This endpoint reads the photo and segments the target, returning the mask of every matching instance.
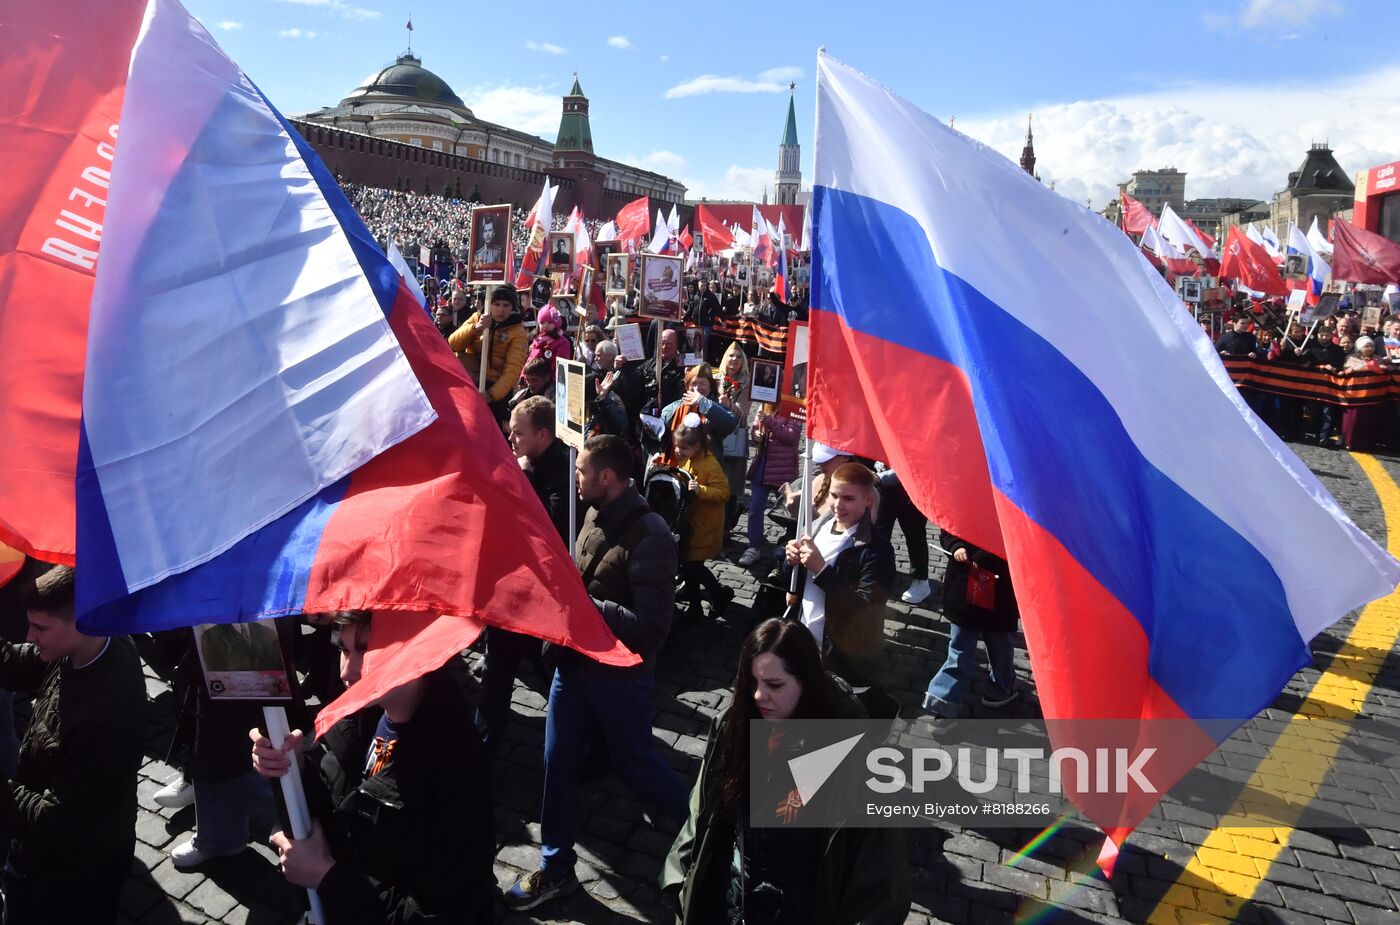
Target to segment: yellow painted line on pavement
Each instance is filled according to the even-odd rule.
[[[1290,805],[1305,806],[1315,797],[1335,759],[1341,740],[1338,731],[1358,716],[1387,655],[1400,637],[1400,591],[1367,605],[1331,663],[1253,773],[1244,793],[1275,793],[1287,796]],[[1149,917],[1147,925],[1192,925],[1234,921],[1240,908],[1249,901],[1292,835],[1293,826],[1243,825],[1251,817],[1249,803],[1237,802],[1205,840]],[[1388,551],[1400,559],[1400,488],[1373,455],[1352,454],[1377,493],[1384,513]],[[1276,807],[1270,817],[1278,820]]]

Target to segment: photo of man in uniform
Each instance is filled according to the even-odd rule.
[[[285,669],[276,629],[271,624],[262,622],[215,624],[202,627],[198,632],[198,642],[206,671],[213,672],[267,671],[281,671]]]
[[[568,268],[572,266],[573,260],[573,244],[572,235],[568,233],[551,233],[551,245],[549,262],[551,267]]]
[[[489,214],[485,214],[478,218],[477,232],[473,239],[477,246],[473,256],[473,263],[477,265],[494,264],[502,263],[504,258],[504,250],[501,237],[498,233],[496,216]]]

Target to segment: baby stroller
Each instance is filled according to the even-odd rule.
[[[678,541],[682,540],[686,511],[691,495],[689,488],[691,478],[688,473],[678,467],[651,462],[647,466],[642,482],[641,493],[653,511],[662,517]]]

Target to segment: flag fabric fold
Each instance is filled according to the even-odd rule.
[[[8,54],[0,55],[0,80],[6,88],[6,104],[0,108],[0,147],[5,153],[5,181],[0,183],[0,542],[46,561],[73,564],[76,552],[74,492],[88,320],[130,52],[142,22],[145,0],[114,0],[107,4],[53,3],[0,5],[0,33],[6,36]]]
[[[696,207],[695,212],[695,220],[698,227],[703,236],[703,245],[707,255],[716,255],[724,251],[731,250],[735,245],[734,234],[703,204]]]
[[[502,439],[477,389],[318,157],[176,0],[152,0],[134,52],[122,112],[122,145],[113,165],[107,237],[94,302],[82,425],[75,437],[79,627],[89,634],[115,634],[350,609],[376,611],[363,679],[319,716],[320,728],[442,662],[472,641],[490,623],[567,645],[610,665],[639,661],[617,641],[590,600],[569,555]],[[201,563],[137,587],[126,567],[147,553],[129,537],[183,522],[187,511],[258,502],[247,514],[278,513],[264,496],[232,494],[225,486],[303,477],[309,470],[343,474]],[[186,468],[182,492],[157,496],[163,470],[148,477],[149,493],[113,494],[98,455],[110,456],[118,416],[136,450],[160,449]],[[204,380],[246,374],[210,361],[211,351],[247,358],[252,348],[290,363],[234,402],[222,399],[228,382],[187,380],[190,365],[204,369]],[[228,454],[240,435],[214,425],[232,408],[269,442],[286,441],[311,422],[325,421],[326,431],[297,457],[268,460],[259,446]],[[365,438],[339,436],[333,410],[348,409],[355,427],[370,435],[420,417],[419,401],[426,407],[426,423],[354,465]],[[184,400],[208,404],[200,427],[159,442],[169,422],[155,419]],[[210,316],[255,318],[231,333]],[[165,291],[186,291],[183,313],[164,301]],[[395,376],[400,392],[379,390],[377,375]],[[107,392],[140,406],[113,410]],[[96,357],[100,342],[128,361]],[[222,480],[211,481],[210,462],[223,462]],[[181,336],[205,349],[188,357]],[[194,396],[164,395],[163,390],[194,389]],[[356,411],[366,400],[376,414]]]
[[[173,0],[152,0],[132,55],[108,200],[104,244],[92,298],[84,384],[77,524],[80,556],[85,531],[111,535],[100,561],[83,562],[85,576],[102,575],[102,600],[139,590],[211,559],[431,423],[436,417],[386,319],[346,232],[277,113],[202,27]],[[88,581],[86,603],[95,606],[97,583]]]
[[[1333,246],[1319,226],[1319,218],[1315,215],[1306,236],[1314,251],[1325,258],[1330,257],[1333,251]]]
[[[1307,641],[1339,616],[1396,588],[1400,566],[1349,520],[1307,467],[1247,409],[1209,342],[1169,288],[1118,229],[1039,184],[1002,156],[948,128],[877,83],[819,52],[809,416],[812,439],[890,463],[921,510],[945,528],[1009,560],[1040,698],[1057,744],[1087,732],[1069,720],[1126,720],[1134,745],[1148,746],[1165,734],[1157,720],[1175,720],[1172,747],[1154,759],[1168,788],[1236,727],[1270,703],[1298,668],[1310,662]],[[1093,795],[1074,789],[1075,801],[1120,844],[1160,794]]]
[[[1320,296],[1327,279],[1331,273],[1331,267],[1314,248],[1310,240],[1294,223],[1290,222],[1289,226],[1288,245],[1289,252],[1305,255],[1308,259],[1307,273],[1310,281],[1310,296],[1315,297]]]
[[[649,197],[642,196],[622,207],[616,215],[617,239],[623,241],[637,241],[646,236],[650,229],[649,222]]]
[[[545,257],[544,252],[552,220],[553,200],[558,187],[551,186],[547,176],[540,195],[526,218],[525,225],[530,233],[514,283],[517,289],[524,289],[530,286],[534,277],[540,273]]]
[[[1123,192],[1121,196],[1123,211],[1123,229],[1126,233],[1142,236],[1148,228],[1156,228],[1158,220],[1145,205]]]
[[[1333,242],[1333,274],[1336,279],[1357,283],[1387,285],[1400,282],[1400,245],[1346,221],[1334,220],[1332,224]]]

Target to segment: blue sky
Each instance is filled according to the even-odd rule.
[[[1349,173],[1400,157],[1400,66],[1387,61],[1400,6],[1390,0],[1222,0],[1147,6],[1118,0],[926,2],[761,4],[543,3],[527,18],[523,4],[363,0],[186,0],[189,7],[282,110],[294,114],[334,103],[405,48],[411,11],[413,50],[482,117],[553,138],[561,100],[576,69],[590,101],[597,153],[668,173],[690,184],[693,195],[757,197],[772,180],[790,80],[795,81],[805,180],[811,172],[814,53],[818,45],[1014,159],[1020,151],[1027,112],[1035,111],[1041,177],[1066,195],[1101,206],[1132,169],[1173,165],[1188,171],[1188,196],[1238,195],[1266,198],[1281,186],[1311,140],[1329,139]]]

